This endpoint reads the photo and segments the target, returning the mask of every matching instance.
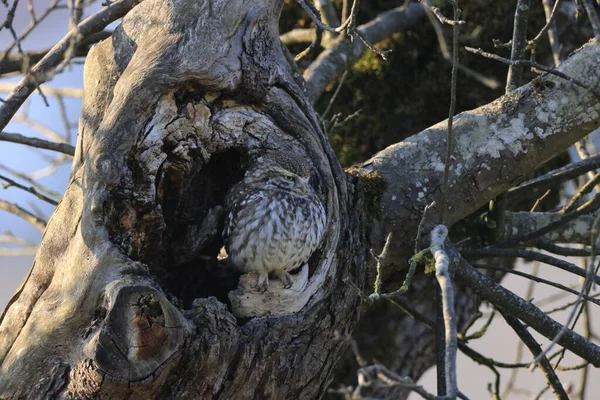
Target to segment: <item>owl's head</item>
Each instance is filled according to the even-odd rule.
[[[308,164],[304,161],[290,155],[280,152],[278,153],[269,153],[257,159],[252,168],[247,171],[245,180],[257,181],[265,185],[288,191],[294,191],[299,193],[306,194],[309,189],[310,171]]]

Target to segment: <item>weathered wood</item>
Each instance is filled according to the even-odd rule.
[[[366,250],[360,191],[348,188],[348,182],[319,126],[317,118],[305,94],[302,78],[278,38],[277,23],[282,1],[234,1],[146,0],[126,16],[111,38],[92,48],[85,66],[85,91],[79,137],[69,188],[49,223],[30,275],[2,317],[0,351],[0,398],[86,397],[123,398],[314,398],[323,394],[345,345],[335,334],[352,330],[357,320],[358,296],[343,283],[345,277],[362,285]],[[324,243],[310,260],[305,295],[282,290],[278,294],[291,308],[272,316],[269,306],[256,311],[256,318],[235,318],[226,295],[237,286],[237,277],[216,262],[222,242],[222,202],[228,188],[243,176],[244,170],[265,151],[292,151],[314,163],[313,183],[327,207],[328,233]]]

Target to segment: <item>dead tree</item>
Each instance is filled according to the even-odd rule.
[[[381,277],[385,289],[395,290],[403,281],[418,231],[426,235],[439,222],[447,133],[445,121],[380,152],[367,161],[344,172],[328,144],[294,61],[279,39],[277,26],[283,0],[247,1],[144,0],[126,15],[112,36],[90,49],[85,68],[85,94],[71,179],[66,192],[48,224],[32,270],[2,315],[0,330],[0,398],[132,398],[309,399],[322,397],[348,344],[346,336],[355,331],[362,299],[360,291],[375,280],[377,270],[368,250],[380,252],[390,231],[392,236]],[[600,49],[594,41],[573,54],[559,70],[583,85],[549,73],[483,107],[456,116],[454,123],[455,148],[449,182],[451,193],[445,212],[449,226],[468,216],[539,166],[600,125],[600,106],[593,85],[600,77]],[[328,227],[325,242],[298,276],[298,286],[289,291],[275,285],[268,293],[256,293],[247,279],[224,272],[216,260],[222,241],[222,203],[228,188],[241,179],[245,170],[265,151],[288,151],[310,160],[316,171],[314,183],[327,207]],[[368,310],[356,333],[365,349],[396,372],[417,378],[435,362],[432,334],[415,319],[383,318],[375,328],[369,320],[396,312],[381,305]],[[474,292],[551,339],[560,325],[533,312],[530,304],[507,293],[456,255],[455,279],[463,286],[457,300],[459,321],[466,320]],[[426,320],[435,320],[434,283],[427,275],[418,273],[404,302]],[[600,348],[569,330],[558,343],[600,367]],[[36,81],[26,78],[5,106],[0,120],[3,127],[24,96],[35,89]],[[504,239],[521,235],[519,215],[512,215]],[[528,225],[548,215],[526,214]],[[372,343],[384,340],[387,344],[384,352]],[[423,219],[424,207],[436,203]]]

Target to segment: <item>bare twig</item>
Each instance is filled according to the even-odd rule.
[[[346,70],[341,77],[337,87],[328,104],[327,107],[320,118],[324,121],[329,113],[340,91],[347,76],[347,70]]]
[[[389,386],[400,386],[415,392],[419,394],[423,398],[427,400],[440,400],[437,396],[427,392],[423,387],[417,384],[410,377],[402,377],[391,371],[382,365],[377,364],[361,368],[358,371],[359,378],[358,380],[360,386],[370,386],[374,379],[382,382]]]
[[[572,256],[577,257],[587,257],[591,256],[591,250],[588,248],[566,247],[560,246],[553,243],[549,241],[544,240],[540,240],[536,243],[536,247],[545,251],[559,255],[568,257]]]
[[[435,206],[436,202],[434,200],[432,203],[428,204],[424,207],[422,216],[420,222],[418,226],[417,233],[415,237],[415,245],[414,250],[415,254],[419,253],[420,249],[420,245],[421,236],[424,224],[425,224],[427,214],[430,209]]]
[[[460,253],[467,259],[477,259],[485,257],[517,257],[532,261],[536,261],[556,267],[564,271],[571,273],[580,277],[586,277],[587,273],[585,269],[581,268],[576,265],[564,260],[553,257],[549,255],[525,249],[505,248],[497,248],[489,247],[484,249],[472,250],[464,250]],[[600,277],[594,277],[594,281],[600,285]]]
[[[572,210],[575,205],[579,204],[583,197],[591,192],[600,182],[600,174],[595,174],[593,178],[580,187],[573,197],[569,201],[561,210],[561,212],[568,212]]]
[[[449,51],[440,22],[429,8],[425,8],[428,17],[434,29],[442,55],[445,60],[452,64],[452,56]],[[460,63],[458,65],[458,70],[486,86],[492,89],[496,89],[500,87],[500,82],[493,78],[485,76],[479,72],[475,71]]]
[[[38,192],[43,194],[49,197],[54,198],[55,201],[58,201],[62,196],[61,194],[55,191],[48,189],[42,185],[37,182],[37,181],[27,174],[21,172],[8,167],[0,163],[0,170],[3,170],[14,176],[27,182],[33,186]]]
[[[59,203],[44,195],[39,192],[33,187],[27,187],[13,180],[2,175],[0,175],[0,180],[3,180],[8,183],[3,185],[3,188],[6,189],[12,186],[21,189],[30,193],[34,195],[40,199],[49,203],[55,206]]]
[[[548,384],[559,400],[570,400],[564,389],[560,381],[550,363],[546,357],[542,355],[542,350],[537,342],[518,319],[503,312],[502,315],[506,321],[519,337],[524,344],[529,348],[534,357],[539,358],[538,364],[542,370]]]
[[[342,32],[351,26],[351,24],[355,23],[356,12],[358,11],[358,0],[354,0],[352,8],[350,15],[340,26],[336,27],[332,27],[322,22],[320,16],[316,14],[313,6],[307,2],[308,0],[297,0],[298,4],[300,5],[313,21],[317,26],[326,31],[334,33],[338,33]]]
[[[388,252],[392,237],[391,231],[387,236],[385,244],[380,254],[376,256],[371,248],[372,255],[376,261],[377,265],[376,269],[377,273],[376,280],[374,286],[374,294],[379,294],[380,292],[382,280],[382,267]]]
[[[304,50],[295,56],[294,60],[297,62],[307,57],[311,57],[315,55],[319,46],[320,46],[323,34],[323,29],[318,25],[316,25],[315,30],[315,35],[313,40],[309,46]],[[318,19],[320,19],[320,12],[311,4],[307,2],[307,6],[310,7],[315,14]],[[322,0],[323,2],[328,4],[328,0]]]
[[[455,25],[461,25],[466,23],[466,21],[454,19],[454,20],[449,19],[443,15],[439,9],[439,8],[432,6],[432,5],[429,0],[417,0],[426,7],[426,9],[433,13],[442,24],[446,24],[454,26]]]
[[[520,195],[529,191],[535,188],[547,188],[558,184],[586,173],[589,171],[600,168],[600,154],[591,157],[587,159],[571,163],[565,166],[549,172],[541,176],[522,183],[508,192],[512,195]]]
[[[549,280],[520,271],[513,269],[499,266],[487,265],[473,265],[478,269],[484,269],[504,272],[525,278],[535,282],[544,284],[564,291],[571,294],[579,296],[581,292],[573,289],[569,287],[553,281]],[[586,295],[583,295],[582,298],[591,302],[600,307],[600,300],[590,297]]]
[[[595,88],[589,86],[575,78],[553,68],[547,67],[529,60],[511,60],[486,52],[482,50],[469,47],[465,47],[466,50],[472,53],[510,65],[515,65],[520,64],[528,67],[537,69],[562,78],[582,88],[587,90],[596,97],[600,98],[600,92]]]
[[[31,19],[30,20],[30,24],[22,34],[18,37],[17,41],[13,41],[13,42],[5,51],[3,56],[0,60],[0,64],[2,64],[5,58],[10,52],[17,44],[25,39],[33,30],[37,26],[52,12],[57,9],[61,0],[53,0],[43,13],[36,17],[32,10],[30,10]]]
[[[14,203],[8,202],[4,200],[0,200],[0,209],[6,211],[19,217],[25,220],[41,231],[44,231],[47,223],[42,219],[36,216],[30,212],[22,208],[18,205]]]
[[[458,46],[459,24],[454,24],[453,29],[453,51],[452,62],[451,85],[451,96],[450,101],[448,122],[447,143],[443,176],[442,181],[443,183],[441,205],[441,214],[440,219],[442,224],[445,224],[446,204],[449,188],[449,173],[454,143],[454,139],[452,134],[454,113],[455,113],[457,84]],[[456,0],[452,3],[454,12],[454,20],[459,21],[460,11]]]
[[[34,147],[58,152],[73,156],[75,151],[74,147],[66,143],[56,143],[40,139],[23,136],[23,135],[14,133],[0,132],[0,141],[4,141],[21,144]]]

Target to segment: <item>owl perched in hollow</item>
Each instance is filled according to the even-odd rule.
[[[305,264],[321,242],[324,235],[326,223],[326,213],[323,204],[309,183],[310,171],[308,167],[303,161],[294,159],[281,153],[261,157],[246,173],[244,178],[230,189],[225,198],[226,221],[224,231],[225,249],[233,266],[244,273],[255,271],[259,273],[258,286],[259,290],[264,291],[268,288],[268,274],[271,273],[281,281],[287,289],[293,282],[289,272]]]

